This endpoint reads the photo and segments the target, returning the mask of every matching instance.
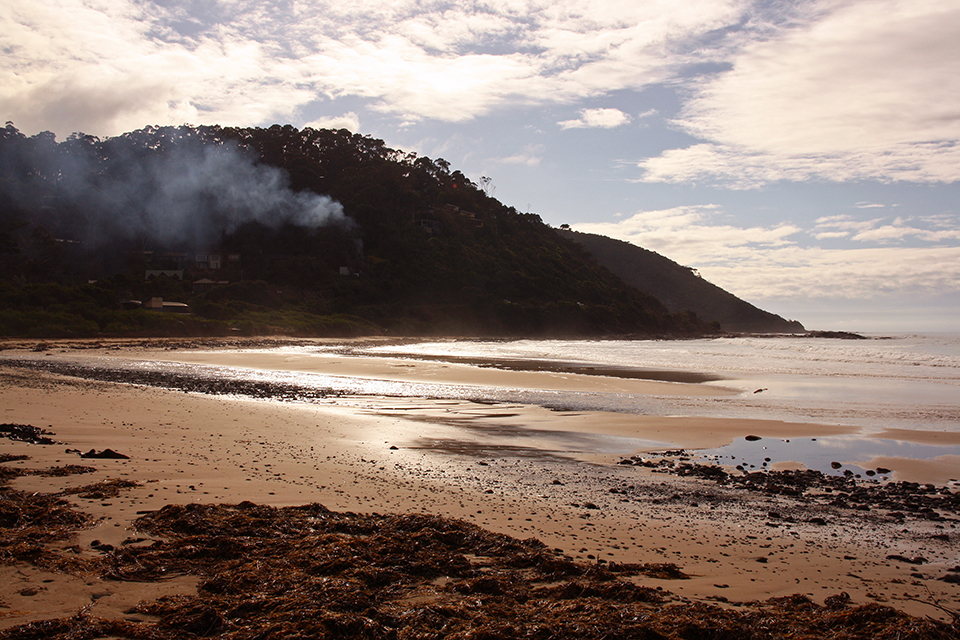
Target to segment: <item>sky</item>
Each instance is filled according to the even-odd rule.
[[[0,115],[27,135],[52,130],[60,141],[75,131],[105,137],[151,125],[302,126],[342,128],[381,139],[392,148],[445,160],[475,181],[489,176],[491,195],[521,211],[536,213],[548,224],[622,239],[665,255],[747,301],[815,329],[879,332],[960,331],[960,0],[492,0],[488,2],[415,0],[334,2],[222,0],[4,0],[0,9]]]

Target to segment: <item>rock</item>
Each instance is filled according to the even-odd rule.
[[[851,598],[845,591],[825,598],[824,603],[829,609],[840,609],[849,605]]]
[[[747,441],[758,441],[762,439],[760,436],[752,435],[748,435],[743,438]]]
[[[925,558],[921,557],[908,558],[904,556],[896,554],[891,554],[886,557],[887,560],[892,560],[906,563],[916,565],[924,564],[928,561]]]
[[[93,449],[85,453],[81,453],[80,457],[90,459],[129,459],[129,456],[114,451],[109,448],[99,452]]]

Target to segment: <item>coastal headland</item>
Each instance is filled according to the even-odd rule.
[[[956,637],[956,604],[960,599],[956,482],[918,483],[903,503],[922,501],[925,507],[913,513],[870,502],[869,483],[853,483],[839,488],[809,479],[787,491],[720,481],[734,469],[693,473],[687,450],[722,446],[736,438],[812,438],[849,432],[849,427],[756,420],[571,412],[515,403],[487,404],[452,399],[311,393],[285,386],[166,377],[161,366],[135,377],[114,365],[122,361],[247,368],[424,383],[437,380],[464,385],[710,397],[731,392],[719,386],[562,370],[504,370],[467,363],[342,356],[312,358],[237,349],[233,342],[131,341],[112,342],[7,342],[0,354],[0,423],[36,427],[53,445],[0,437],[8,490],[30,495],[57,495],[87,518],[71,537],[47,543],[56,552],[87,561],[165,539],[144,521],[197,505],[259,505],[258,510],[313,505],[362,518],[441,517],[520,541],[533,540],[560,561],[601,569],[660,566],[663,573],[635,571],[626,580],[680,607],[714,606],[729,612],[748,612],[775,598],[799,598],[820,612],[878,605],[937,623],[938,637]],[[205,573],[179,570],[164,579],[127,580],[9,558],[0,567],[0,631],[36,621],[73,618],[80,612],[106,619],[157,622],[162,614],[138,604],[195,596]],[[122,487],[114,493],[69,491],[98,484]],[[86,467],[84,473],[44,473],[72,465]],[[857,498],[853,486],[867,487]]]

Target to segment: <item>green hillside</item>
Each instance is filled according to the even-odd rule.
[[[582,233],[569,230],[558,230],[559,234],[583,246],[596,260],[630,285],[658,299],[673,313],[690,310],[708,322],[717,322],[724,331],[759,333],[800,333],[806,331],[801,324],[762,310],[705,280],[692,270],[656,253],[626,242],[599,235]]]
[[[349,132],[295,128],[153,127],[106,139],[76,134],[59,143],[47,132],[29,138],[8,123],[0,136],[0,335],[166,335],[282,333],[300,335],[354,335],[361,334],[518,336],[692,335],[713,329],[690,313],[673,314],[653,296],[638,291],[598,264],[576,243],[559,236],[534,214],[522,213],[496,200],[445,162],[390,149],[382,141]],[[189,305],[190,314],[170,313],[169,301]]]

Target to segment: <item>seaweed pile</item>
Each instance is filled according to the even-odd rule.
[[[50,436],[55,434],[31,425],[27,425],[11,423],[0,424],[0,437],[5,437],[11,440],[35,444],[49,445],[57,443]]]
[[[940,640],[960,638],[958,625],[912,617],[882,605],[851,606],[844,593],[831,597],[822,606],[801,595],[729,606],[686,601],[660,588],[643,586],[650,576],[684,578],[674,565],[578,564],[534,539],[520,540],[461,521],[436,516],[337,513],[317,504],[278,508],[245,502],[235,505],[170,505],[141,517],[134,524],[147,538],[131,539],[118,548],[103,546],[99,556],[60,565],[58,570],[98,574],[113,581],[155,581],[186,574],[200,577],[197,593],[169,596],[136,605],[122,621],[97,617],[86,608],[72,617],[32,622],[0,631],[1,639],[72,639],[104,637],[159,640],[202,637],[229,640],[297,638],[477,639],[518,638],[753,639],[796,638]],[[90,520],[56,495],[25,494],[6,488],[0,492],[0,532],[5,540],[26,536],[36,549],[86,526]],[[37,562],[39,554],[3,553],[0,562]],[[115,481],[84,488],[88,491],[125,488]]]
[[[336,390],[289,383],[218,377],[208,374],[141,369],[134,367],[85,366],[62,361],[52,361],[17,359],[4,359],[3,366],[45,371],[56,374],[91,380],[153,387],[214,395],[238,395],[261,399],[287,400],[300,401],[325,398],[339,395]]]
[[[0,563],[9,564],[24,562],[46,569],[62,571],[80,569],[82,563],[79,559],[64,556],[48,548],[49,543],[68,540],[80,529],[90,524],[91,517],[77,510],[59,494],[29,493],[15,490],[7,486],[0,486]],[[92,467],[69,465],[42,470],[17,469],[0,464],[0,484],[4,485],[15,477],[23,475],[41,475],[58,477],[95,471]],[[1,454],[0,463],[27,459],[28,456]],[[76,488],[73,492],[82,493],[85,488]]]

